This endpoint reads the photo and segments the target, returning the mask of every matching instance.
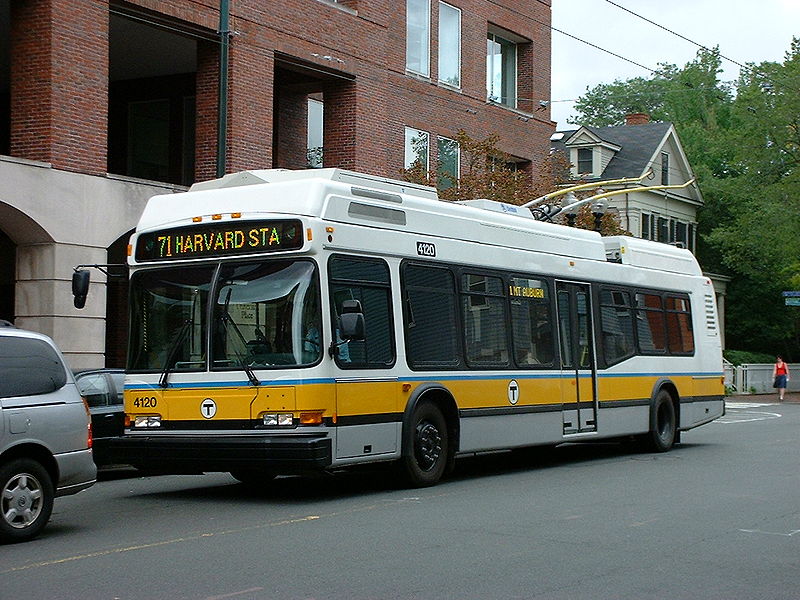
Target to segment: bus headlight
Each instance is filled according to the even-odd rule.
[[[264,426],[273,427],[294,427],[294,418],[293,413],[264,413],[262,416],[262,422]]]
[[[161,416],[157,415],[136,415],[134,421],[133,428],[156,428],[161,426]]]

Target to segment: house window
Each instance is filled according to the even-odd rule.
[[[416,167],[422,168],[425,174],[429,169],[429,153],[428,149],[429,143],[429,134],[426,132],[406,127],[405,130],[405,149],[404,168],[409,169]]]
[[[460,87],[461,37],[461,11],[443,2],[439,2],[439,45],[438,78],[440,82],[455,87]]]
[[[430,0],[406,0],[406,19],[407,23],[406,42],[406,70],[428,77],[430,73]]]
[[[669,185],[669,153],[661,153],[661,185]]]
[[[447,189],[455,185],[460,176],[459,167],[460,150],[458,142],[448,138],[438,137],[437,141],[438,153],[438,167],[437,171],[438,175],[437,185],[440,190]]]
[[[657,241],[665,243],[669,243],[669,219],[662,217],[658,217],[657,224]]]
[[[641,239],[652,239],[651,226],[651,215],[647,213],[642,213],[641,218]]]
[[[323,164],[323,102],[309,98],[308,103],[307,145],[307,166],[310,168],[322,168]]]
[[[513,42],[489,31],[487,39],[487,100],[513,108],[517,108],[517,45]]]
[[[577,161],[578,175],[589,174],[589,175],[593,174],[593,150],[590,148],[579,148],[577,151]]]

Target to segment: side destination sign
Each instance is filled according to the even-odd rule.
[[[302,222],[294,220],[249,221],[202,224],[145,233],[139,236],[136,245],[135,257],[137,261],[167,260],[248,254],[298,249],[303,246]]]

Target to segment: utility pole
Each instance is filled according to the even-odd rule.
[[[229,60],[228,55],[230,39],[229,10],[229,0],[220,0],[220,16],[219,35],[220,39],[218,109],[218,125],[216,175],[218,178],[225,175],[226,167],[226,154],[228,87],[228,67]]]

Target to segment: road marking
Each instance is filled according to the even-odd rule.
[[[782,418],[783,414],[762,410],[752,410],[755,409],[762,409],[777,406],[776,404],[738,402],[726,402],[726,414],[712,422],[722,424],[732,424],[770,420]]]
[[[204,600],[220,600],[254,592],[262,591],[265,589],[262,587],[257,587],[222,595],[208,597]]]
[[[749,533],[756,533],[760,534],[776,536],[785,537],[791,537],[797,534],[800,534],[800,530],[794,530],[787,533],[773,532],[765,531],[761,530],[739,529],[740,532]]]
[[[66,563],[85,559],[124,553],[195,540],[221,535],[225,535],[270,527],[275,527],[317,520],[322,517],[317,515],[310,515],[303,517],[284,520],[241,528],[214,532],[205,532],[190,536],[125,547],[111,549],[45,561],[24,565],[1,571],[2,574]]]

